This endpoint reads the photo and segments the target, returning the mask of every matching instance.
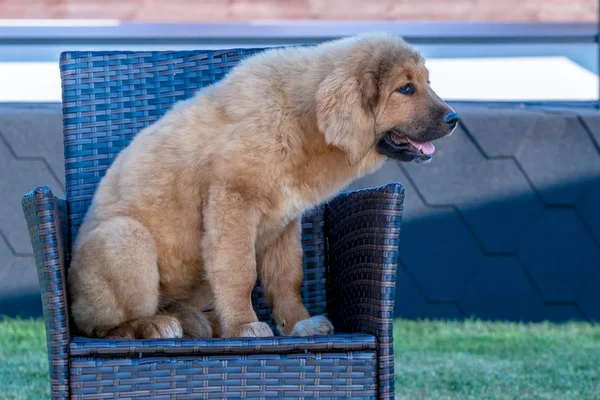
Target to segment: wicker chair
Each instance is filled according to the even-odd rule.
[[[195,90],[218,80],[242,58],[261,49],[237,49],[222,51],[151,52],[68,52],[62,54],[60,62],[63,96],[66,185],[66,201],[55,197],[48,187],[40,187],[24,196],[23,203],[38,270],[46,328],[52,399],[151,398],[155,399],[230,398],[393,398],[394,391],[392,323],[399,235],[404,195],[403,185],[395,184],[344,193],[305,215],[302,226],[305,278],[302,295],[311,315],[327,313],[339,333],[331,336],[222,339],[107,340],[80,337],[69,318],[68,297],[65,286],[71,246],[99,181],[120,150],[127,146],[138,131],[156,120],[177,101],[191,96]],[[273,323],[258,283],[252,297],[260,320]]]

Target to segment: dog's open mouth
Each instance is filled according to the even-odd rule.
[[[406,162],[428,162],[432,157],[432,155],[435,151],[435,145],[431,142],[420,142],[409,138],[396,130],[392,130],[385,133],[385,134],[378,144],[377,147],[378,152],[391,158]]]
[[[392,131],[393,132],[389,132],[390,138],[393,143],[399,146],[408,143],[416,150],[420,151],[423,155],[432,155],[435,150],[435,145],[431,142],[421,142],[413,140],[407,137]]]

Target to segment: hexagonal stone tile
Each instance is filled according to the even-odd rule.
[[[442,205],[455,204],[469,201],[479,189],[469,185],[469,180],[473,173],[483,165],[486,160],[462,129],[457,129],[452,136],[436,141],[436,150],[430,163],[426,164],[416,164],[404,163],[402,166],[418,187],[427,202],[433,205]]]
[[[594,138],[597,145],[600,146],[600,111],[596,109],[590,110],[584,109],[586,110],[578,110],[578,113],[585,122],[588,128],[592,134]]]
[[[587,225],[593,233],[598,243],[600,243],[600,176],[589,184],[577,203],[577,207]]]
[[[0,180],[0,228],[10,243],[13,248],[17,253],[26,254],[32,253],[31,244],[27,227],[21,205],[22,196],[26,193],[36,188],[36,186],[47,185],[52,189],[54,194],[64,198],[64,193],[60,185],[50,173],[42,161],[26,161],[22,160],[18,161],[13,159],[9,162],[6,170],[1,172],[10,179]]]
[[[539,321],[562,322],[581,320],[585,318],[581,313],[578,308],[574,305],[554,304],[545,304],[540,314],[537,319]]]
[[[12,253],[2,237],[0,237],[0,293],[3,293],[2,286],[5,284],[4,281],[6,278],[6,274],[10,269],[10,264],[12,260]],[[2,277],[5,277],[3,280]],[[0,310],[0,314],[2,313]]]
[[[543,206],[523,175],[513,160],[488,160],[475,170],[469,180],[464,186],[476,189],[471,191],[471,197],[467,201],[456,204],[487,251],[508,253],[516,251],[521,240],[524,230],[518,227],[523,226],[529,226],[537,220],[543,211]]]
[[[430,205],[449,204],[457,206],[461,211],[487,251],[494,252],[514,252],[517,248],[522,230],[515,230],[515,225],[530,224],[539,217],[542,206],[527,180],[513,160],[486,160],[476,148],[464,132],[459,130],[445,143],[440,140],[439,151],[429,165],[402,165]]]
[[[472,316],[483,319],[512,320],[521,320],[530,321],[535,319],[542,309],[543,300],[515,258],[511,257],[489,257],[481,267],[476,271],[474,275],[468,278],[468,285],[466,289],[460,296],[460,305],[467,316]]]
[[[594,278],[586,288],[578,300],[578,304],[588,319],[600,322],[600,273],[597,273]]]
[[[42,313],[42,308],[36,266],[33,257],[13,257],[0,271],[0,314],[11,316],[15,316],[19,315],[24,317],[35,316],[40,316]]]
[[[0,137],[0,171],[4,171],[8,168],[8,164],[11,159],[13,158],[12,155],[9,150],[1,139]]]
[[[352,190],[376,186],[396,182],[401,183],[405,188],[405,193],[403,222],[430,212],[428,208],[421,201],[415,189],[400,166],[399,162],[392,160],[388,160],[380,169],[357,180],[348,186],[348,190]]]
[[[522,140],[535,124],[542,114],[529,110],[521,110],[514,108],[507,109],[489,108],[480,107],[475,109],[470,108],[465,112],[459,111],[462,123],[466,126],[470,133],[485,152],[487,156],[512,156],[517,151]]]
[[[10,145],[18,157],[41,157],[47,160],[54,173],[60,180],[64,187],[64,150],[62,126],[62,112],[59,104],[30,107],[0,107],[0,133]]]
[[[12,257],[12,253],[9,247],[0,236],[0,276],[2,276],[2,270],[3,272],[5,266],[11,261]]]
[[[516,156],[521,164],[527,175],[543,198],[545,202],[552,204],[571,204],[577,200],[589,182],[600,175],[600,157],[590,137],[576,117],[564,115],[547,115],[538,122],[522,142]]]
[[[559,209],[546,209],[538,222],[528,231],[519,253],[519,257],[542,292],[545,300],[552,302],[573,302],[586,287],[590,279],[594,277],[600,267],[600,251],[589,232],[583,225],[572,209]]]
[[[7,295],[18,295],[21,290],[39,290],[39,284],[35,262],[33,256],[11,256],[7,261],[4,268],[0,270],[0,286],[2,289],[0,292]]]
[[[400,241],[400,259],[423,290],[430,301],[443,302],[457,300],[460,294],[464,292],[468,279],[475,274],[485,261],[483,256],[472,236],[455,211],[448,209],[438,209],[425,216],[404,221]]]
[[[402,267],[398,269],[397,276],[395,304],[395,316],[408,319],[421,319],[425,318],[434,319],[462,319],[463,316],[458,309],[455,304],[448,303],[444,304],[430,303],[422,296],[417,287],[405,270]]]

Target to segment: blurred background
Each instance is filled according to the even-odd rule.
[[[598,399],[600,385],[600,323],[600,281],[600,180],[599,13],[598,0],[67,0],[0,0],[0,399],[44,399],[50,397],[44,323],[37,274],[28,232],[21,208],[21,196],[39,185],[48,185],[56,195],[65,198],[65,184],[59,56],[62,51],[167,50],[193,50],[309,44],[369,31],[386,31],[403,37],[425,54],[433,88],[458,111],[462,120],[453,136],[438,142],[435,158],[428,166],[388,162],[382,169],[350,185],[352,189],[397,181],[407,188],[401,236],[394,327],[396,399],[534,399],[569,400]]]
[[[433,88],[461,114],[461,125],[451,138],[441,141],[431,165],[386,164],[383,169],[351,185],[355,188],[397,181],[407,186],[397,286],[396,316],[406,318],[463,319],[473,317],[496,320],[531,321],[600,320],[600,148],[598,0],[329,0],[0,0],[0,315],[41,316],[41,303],[30,241],[20,205],[21,196],[39,185],[48,185],[59,197],[65,197],[60,80],[57,60],[61,51],[215,49],[313,43],[362,32],[384,30],[404,37],[426,55]]]

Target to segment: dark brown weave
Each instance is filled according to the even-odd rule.
[[[321,399],[336,398],[373,399],[376,394],[376,352],[364,352],[289,354],[269,354],[217,356],[129,358],[72,358],[71,363],[71,396],[76,399],[135,398],[168,399],[222,399],[263,399],[268,398],[307,399],[317,398]]]
[[[393,315],[400,226],[403,211],[404,189],[401,185],[389,185],[376,188],[341,194],[328,205],[328,237],[329,243],[330,289],[329,298],[337,300],[329,302],[330,317],[336,329],[346,332],[367,332],[377,337],[379,352],[379,398],[394,398],[393,321]]]
[[[51,394],[53,399],[60,399],[67,398],[69,391],[68,386],[69,382],[68,347],[70,339],[68,311],[65,284],[66,246],[67,218],[65,201],[54,197],[47,187],[40,187],[24,196],[22,203],[28,226],[38,273],[45,323],[51,386]]]
[[[212,339],[186,339],[134,340],[107,340],[76,337],[71,341],[69,349],[72,356],[115,355],[125,356],[136,355],[155,355],[159,354],[168,355],[173,354],[182,355],[243,354],[249,354],[262,353],[266,348],[269,353],[278,354],[312,352],[377,350],[377,344],[374,336],[366,334],[338,334],[333,336],[287,337]]]
[[[329,313],[339,334],[328,337],[248,339],[216,339],[133,341],[114,341],[73,337],[75,333],[70,327],[65,286],[70,248],[100,180],[120,150],[127,146],[138,131],[158,119],[177,101],[190,97],[197,89],[221,79],[239,60],[261,49],[237,49],[222,51],[154,52],[72,52],[61,55],[67,201],[56,199],[46,186],[25,195],[23,202],[39,274],[46,324],[53,398],[129,398],[160,389],[154,385],[167,370],[170,376],[182,376],[186,384],[170,386],[162,396],[179,399],[178,393],[199,394],[197,398],[268,397],[275,393],[288,398],[339,397],[393,398],[392,314],[398,238],[404,188],[399,184],[342,194],[333,201],[305,214],[302,225],[303,262],[305,278],[301,294],[311,315]],[[269,381],[269,389],[250,387],[237,379],[218,384],[196,373],[218,364],[224,375],[250,366],[281,374]],[[271,313],[264,301],[261,288],[257,286],[253,293],[253,303],[261,320],[273,323]],[[333,377],[322,372],[332,366],[349,370]],[[364,374],[363,381],[352,374],[359,370]],[[118,373],[129,373],[126,385]],[[331,384],[323,384],[322,379],[333,379]],[[141,389],[149,378],[151,387]]]

